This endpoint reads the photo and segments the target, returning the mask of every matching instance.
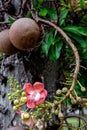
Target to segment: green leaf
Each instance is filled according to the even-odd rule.
[[[41,47],[43,54],[44,52],[47,56],[50,48],[50,47],[53,43],[53,38],[54,40],[53,35],[53,31],[49,31],[51,32],[48,34],[46,34],[45,39],[45,40],[42,45]]]
[[[75,89],[78,95],[81,96],[82,96],[82,91],[81,93],[80,88],[78,84],[76,84],[75,87]]]
[[[59,24],[60,26],[64,24],[62,23],[64,23],[69,11],[69,9],[64,8],[60,11],[59,20]]]
[[[48,8],[47,7],[48,13],[48,14],[52,20],[58,19],[57,18],[57,14],[55,10]]]
[[[68,33],[69,36],[73,39],[79,43],[80,43],[81,47],[83,47],[83,48],[87,47],[87,44],[83,37],[73,33],[72,35],[72,33]]]
[[[87,51],[86,51],[82,53],[81,58],[85,60],[86,63],[87,61]]]
[[[39,14],[39,16],[45,17],[46,16],[48,12],[46,8],[41,8]]]
[[[83,8],[84,8],[85,4],[84,0],[80,0],[80,7]]]
[[[87,28],[85,27],[86,28],[79,26],[69,26],[65,27],[62,29],[68,32],[70,32],[76,34],[80,36],[80,35],[87,36]]]
[[[47,57],[48,54],[48,50],[49,52],[48,45],[44,43],[43,43],[41,47],[41,51],[46,54]]]
[[[59,59],[61,52],[61,51],[63,44],[64,43],[60,42],[52,46],[51,47],[51,51],[50,49],[49,55],[50,59],[55,61]]]
[[[25,17],[28,18],[30,18],[30,12],[28,11]]]
[[[13,18],[9,18],[8,20],[9,24],[13,24],[15,21]]]
[[[42,4],[44,1],[45,0],[38,0],[39,4]]]

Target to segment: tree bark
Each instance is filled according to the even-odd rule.
[[[14,77],[20,84],[22,88],[26,82],[31,82],[32,84],[37,81],[45,82],[44,83],[46,88],[48,92],[48,100],[52,100],[52,98],[55,94],[56,89],[58,88],[57,84],[59,75],[58,74],[59,69],[58,66],[58,65],[60,63],[49,60],[49,58],[40,53],[40,47],[32,51],[28,52],[19,52],[16,54],[11,56],[7,56],[3,54],[3,58],[0,62],[0,130],[6,130],[9,126],[13,125],[15,126],[20,124],[21,125],[20,119],[17,115],[15,116],[14,116],[15,114],[12,108],[12,104],[11,101],[8,100],[8,96],[7,95],[9,91],[9,85],[7,81],[8,77],[10,76]],[[10,10],[8,6],[8,11],[9,12],[0,12],[0,18],[4,21],[6,22],[8,19],[9,13],[14,13],[14,9],[13,12],[9,11]],[[21,0],[12,0],[12,7],[14,6],[15,11],[16,11],[15,13],[18,13],[18,7],[20,6],[21,2]],[[0,31],[1,31],[6,28],[8,28],[8,25],[4,24],[0,24]],[[4,0],[5,1],[0,1],[0,6],[2,9],[2,4],[3,2],[6,3],[6,1]]]

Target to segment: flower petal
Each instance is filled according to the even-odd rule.
[[[40,92],[44,89],[44,84],[40,82],[35,82],[33,86],[34,90]]]
[[[47,97],[47,90],[44,89],[44,90],[40,93],[42,98],[44,96]]]
[[[36,106],[35,102],[34,101],[30,101],[30,99],[27,103],[27,107],[32,109],[33,108],[37,107]]]
[[[33,91],[33,87],[31,83],[25,83],[23,89],[26,93],[31,93],[29,92]]]
[[[39,94],[41,94],[41,98],[36,102],[36,106],[37,105],[41,103],[45,101],[43,100],[45,100],[47,95],[47,91],[45,90],[44,90]]]

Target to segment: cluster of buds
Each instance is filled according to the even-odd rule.
[[[35,126],[39,124],[38,128],[42,130],[43,126],[44,128],[44,122],[43,124],[45,116],[44,112],[46,112],[46,108],[44,107],[50,107],[50,103],[46,103],[46,105],[44,102],[47,96],[47,92],[44,87],[44,84],[40,82],[33,83],[35,84],[33,85],[30,83],[25,83],[23,88],[21,90],[21,88],[17,81],[11,77],[10,77],[8,81],[10,84],[10,92],[8,94],[8,99],[12,101],[13,103],[13,109],[16,113],[20,115],[22,123],[23,124],[27,125],[30,128],[28,129],[33,129],[38,126]],[[37,117],[40,116],[41,116],[41,119]],[[43,116],[42,114],[43,112]]]
[[[17,81],[11,78],[9,79],[11,88],[10,91],[11,91],[8,95],[9,100],[12,100],[13,102],[13,110],[20,115],[22,123],[23,124],[27,125],[29,128],[30,129],[36,130],[36,126],[39,130],[43,130],[46,126],[46,122],[54,123],[53,115],[57,116],[60,120],[61,122],[64,116],[62,112],[62,103],[59,103],[61,99],[62,100],[66,96],[69,91],[70,93],[68,97],[72,100],[71,101],[72,104],[81,103],[82,101],[81,97],[78,96],[75,90],[74,90],[71,92],[68,87],[65,87],[56,91],[56,95],[54,97],[54,101],[52,102],[45,101],[45,100],[47,96],[47,92],[44,87],[44,84],[40,82],[36,82],[32,85],[31,83],[25,83],[22,89],[21,88]],[[82,92],[86,91],[84,87],[81,85],[79,81],[77,82],[79,85]]]
[[[20,110],[20,107],[25,104],[26,104],[27,100],[26,94],[27,93],[23,92],[22,91],[21,96],[19,99],[15,99],[14,102],[13,110],[16,111]]]
[[[66,87],[62,88],[62,89],[63,90],[59,89],[56,91],[56,95],[60,96],[61,95],[66,94],[68,92],[68,88]]]

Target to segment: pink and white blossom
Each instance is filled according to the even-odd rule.
[[[23,88],[23,89],[26,93],[27,97],[27,107],[30,108],[35,108],[35,107],[43,102],[44,102],[45,98],[46,100],[47,92],[44,88],[44,84],[39,82],[35,82],[33,86],[32,85],[31,83],[26,83]]]

